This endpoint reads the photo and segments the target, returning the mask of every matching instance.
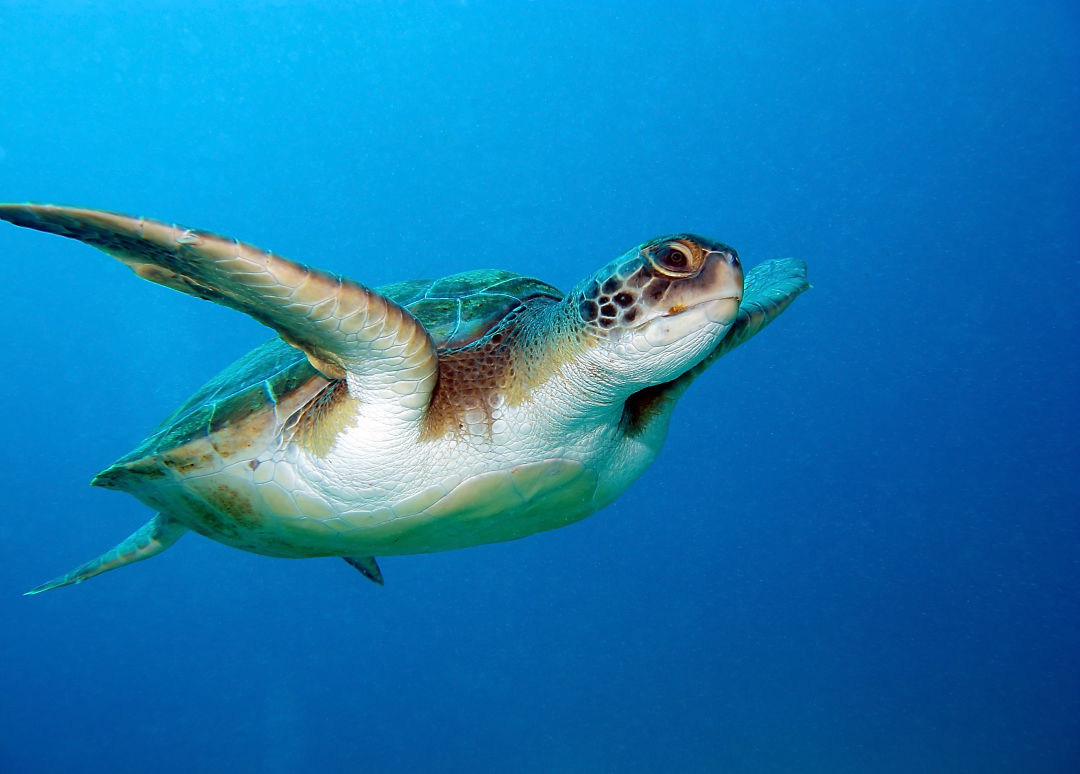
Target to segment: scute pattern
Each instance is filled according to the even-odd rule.
[[[376,290],[410,311],[427,329],[437,348],[447,350],[465,346],[482,337],[496,323],[527,299],[538,296],[560,299],[564,296],[557,288],[538,280],[503,270],[479,270],[461,273],[435,280],[416,280],[382,286]]]

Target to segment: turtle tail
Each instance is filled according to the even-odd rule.
[[[171,546],[187,529],[177,520],[159,513],[118,545],[100,556],[79,566],[72,570],[26,592],[25,595],[32,595],[63,586],[79,583],[104,572],[155,556]]]

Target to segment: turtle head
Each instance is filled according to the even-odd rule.
[[[701,361],[725,335],[736,318],[743,293],[743,271],[735,250],[717,241],[690,234],[677,234],[654,239],[630,250],[575,287],[568,298],[592,346],[588,347],[589,372],[602,381],[610,381],[615,393],[627,393],[676,378]]]

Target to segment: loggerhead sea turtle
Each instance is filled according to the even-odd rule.
[[[735,249],[691,233],[665,236],[633,248],[588,276],[565,295],[544,282],[505,271],[487,270],[388,285],[375,290],[215,234],[104,211],[44,205],[0,205],[0,219],[79,240],[115,256],[145,279],[242,311],[278,333],[207,383],[136,448],[93,478],[94,485],[127,491],[157,512],[143,527],[103,555],[26,593],[31,594],[74,583],[160,553],[189,530],[240,549],[277,557],[342,557],[378,584],[383,578],[374,557],[438,551],[513,539],[572,523],[608,505],[644,471],[661,449],[673,407],[690,383],[717,359],[758,332],[808,287],[804,262],[787,258],[761,264],[745,277]]]

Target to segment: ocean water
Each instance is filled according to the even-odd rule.
[[[806,259],[814,287],[766,331],[712,368],[680,402],[664,453],[620,501],[582,523],[516,542],[382,561],[387,586],[378,589],[339,560],[274,561],[190,535],[153,560],[34,598],[20,593],[114,545],[149,516],[134,498],[85,486],[206,379],[268,335],[244,316],[137,280],[120,264],[77,243],[0,224],[3,344],[0,547],[0,772],[979,772],[1080,771],[1080,463],[1078,440],[1080,244],[1080,13],[1071,2],[655,2],[149,3],[133,9],[107,2],[0,3],[0,200],[59,202],[131,212],[219,231],[372,284],[495,266],[532,274],[566,288],[630,246],[667,231],[699,231],[736,246],[747,266],[784,254]]]

